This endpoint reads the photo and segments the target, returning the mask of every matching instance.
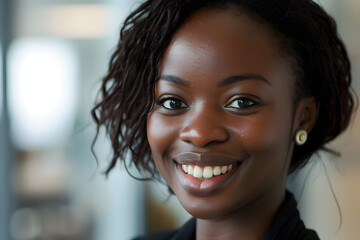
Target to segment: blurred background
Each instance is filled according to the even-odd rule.
[[[94,148],[98,158],[98,164],[90,150],[95,130],[90,114],[102,78],[106,72],[109,59],[118,39],[120,26],[124,19],[141,1],[124,0],[1,0],[0,5],[0,216],[0,240],[20,240],[61,239],[125,240],[146,233],[178,227],[190,217],[181,207],[174,197],[169,198],[167,189],[159,183],[138,182],[129,177],[122,167],[116,167],[107,179],[103,174],[111,155],[109,144],[102,131]],[[330,146],[342,153],[340,159],[324,154],[316,155],[305,169],[290,176],[288,186],[295,193],[303,219],[308,227],[316,229],[322,239],[345,240],[360,239],[360,120],[357,116],[348,130]],[[320,2],[337,20],[340,33],[348,48],[353,67],[354,89],[360,94],[360,0],[321,0]]]

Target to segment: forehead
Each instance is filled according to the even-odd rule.
[[[236,74],[250,72],[262,72],[270,74],[277,67],[284,69],[284,59],[281,57],[279,45],[276,43],[275,30],[266,24],[262,23],[247,13],[233,7],[223,9],[202,9],[191,15],[175,33],[170,44],[164,53],[160,67],[161,73],[169,73],[174,74],[179,73],[184,74],[184,69],[192,73],[202,75],[212,70],[212,74],[222,78],[221,73],[232,74]]]
[[[204,8],[197,11],[188,18],[173,36],[174,39],[184,38],[188,40],[195,39],[202,42],[210,44],[225,43],[232,43],[246,40],[255,41],[255,44],[264,43],[258,39],[265,38],[273,43],[275,30],[254,14],[251,14],[246,11],[230,5],[228,8]]]

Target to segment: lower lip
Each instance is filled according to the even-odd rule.
[[[230,171],[225,174],[222,174],[218,176],[215,176],[209,179],[204,180],[200,180],[196,178],[191,175],[185,173],[182,169],[181,164],[175,163],[176,172],[179,178],[180,183],[186,191],[195,195],[204,196],[211,195],[225,187],[231,180],[236,174],[234,173],[239,169],[239,165],[237,165]]]

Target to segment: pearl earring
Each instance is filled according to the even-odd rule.
[[[298,146],[300,146],[304,144],[305,144],[305,143],[307,140],[308,135],[306,131],[304,130],[300,130],[298,131],[297,132],[295,137],[295,141]]]

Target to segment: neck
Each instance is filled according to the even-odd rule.
[[[231,239],[248,240],[260,240],[270,225],[285,197],[285,189],[281,192],[273,193],[258,200],[256,200],[226,216],[214,219],[197,219],[196,235],[196,239],[201,240],[214,240],[218,239],[225,240]]]

